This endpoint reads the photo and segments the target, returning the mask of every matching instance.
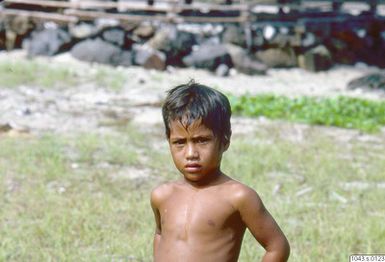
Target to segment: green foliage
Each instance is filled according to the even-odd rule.
[[[332,98],[302,97],[294,98],[272,95],[256,95],[258,96],[245,95],[238,97],[230,95],[229,97],[234,113],[249,116],[263,116],[274,119],[281,119],[301,122],[318,125],[334,126],[338,127],[358,129],[367,132],[371,132],[378,131],[380,127],[385,125],[385,102],[379,101],[373,101],[343,96]]]

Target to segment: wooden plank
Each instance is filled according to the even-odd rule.
[[[73,16],[54,13],[41,12],[37,11],[30,11],[11,9],[5,9],[1,11],[0,12],[1,15],[10,16],[21,16],[38,19],[41,20],[48,20],[66,24],[67,23],[74,23],[78,22],[78,18],[77,18]]]
[[[235,5],[223,5],[203,3],[192,3],[191,5],[181,4],[174,2],[155,1],[154,5],[151,6],[146,4],[146,2],[142,2],[140,3],[132,1],[133,2],[119,2],[105,1],[101,2],[97,1],[90,1],[68,2],[55,1],[51,0],[4,0],[4,4],[18,4],[35,5],[45,7],[65,8],[78,9],[89,9],[93,8],[110,9],[116,8],[117,9],[139,10],[150,11],[169,11],[173,7],[177,6],[178,10],[202,10],[225,11],[240,11],[248,9],[247,5],[233,4]]]
[[[71,9],[66,9],[63,14],[79,17],[81,21],[82,20],[91,20],[101,18],[108,18],[115,19],[126,22],[138,22],[155,20],[159,21],[170,22],[170,19],[164,15],[134,15],[115,13],[108,13],[96,11],[90,11]]]
[[[183,22],[190,22],[201,23],[205,22],[210,23],[240,23],[245,21],[242,17],[210,17],[188,16],[179,16],[157,15],[132,15],[128,14],[108,13],[96,11],[85,11],[81,10],[67,9],[64,13],[68,15],[76,16],[83,19],[108,18],[115,19],[122,21],[129,22],[154,21],[174,22],[178,23]]]
[[[34,5],[47,7],[66,8],[70,8],[72,5],[72,3],[68,2],[57,1],[47,0],[48,1],[42,0],[5,0],[2,2],[6,5],[7,4],[17,4]]]

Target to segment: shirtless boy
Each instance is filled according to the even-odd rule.
[[[290,250],[287,239],[254,190],[222,173],[220,167],[222,155],[229,147],[231,134],[231,127],[230,123],[231,109],[228,99],[220,92],[202,85],[191,82],[170,90],[162,109],[166,132],[172,157],[176,167],[183,176],[180,180],[160,185],[151,192],[151,204],[155,215],[156,227],[154,239],[154,262],[230,262],[237,261],[240,251],[244,233],[247,228],[266,251],[262,261],[287,261]]]

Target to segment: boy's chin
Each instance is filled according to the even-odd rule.
[[[185,180],[193,182],[198,182],[202,180],[204,180],[205,176],[199,173],[183,173],[183,176]]]

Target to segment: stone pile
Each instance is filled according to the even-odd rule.
[[[0,49],[23,48],[27,50],[29,56],[52,56],[62,52],[69,52],[76,58],[84,61],[129,67],[133,65],[142,66],[149,69],[165,70],[168,66],[179,67],[191,67],[207,69],[219,75],[226,76],[233,67],[239,72],[252,75],[257,74],[265,74],[268,68],[283,67],[301,67],[310,71],[328,70],[335,63],[354,64],[361,61],[368,64],[385,68],[385,26],[373,20],[368,27],[357,30],[347,27],[337,27],[322,31],[301,31],[296,28],[266,26],[252,29],[251,38],[246,39],[244,27],[232,24],[227,25],[209,24],[172,24],[143,22],[124,26],[117,21],[104,19],[97,19],[91,22],[83,22],[75,25],[59,26],[51,22],[37,25],[22,17],[16,17],[8,21],[5,19],[0,25]]]

